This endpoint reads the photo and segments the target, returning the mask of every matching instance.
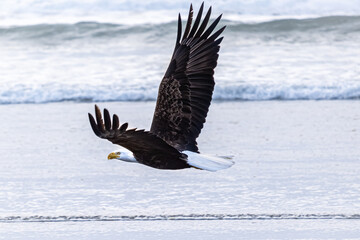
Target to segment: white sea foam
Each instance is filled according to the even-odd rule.
[[[35,87],[24,85],[14,85],[8,89],[4,88],[0,89],[0,104],[35,103],[42,103],[68,101],[85,102],[93,101],[97,102],[102,101],[152,101],[156,100],[157,94],[157,87],[155,86],[148,88],[131,88],[115,87],[108,85],[100,85],[96,86],[90,85],[76,85],[47,84]],[[213,100],[248,100],[252,101],[265,100],[324,100],[347,99],[360,99],[360,83],[352,85],[324,86],[275,85],[271,86],[266,84],[262,85],[237,85],[223,86],[219,85],[215,88]]]
[[[214,95],[214,99],[223,100],[323,100],[346,99],[360,99],[360,83],[352,85],[324,86],[288,85],[267,85],[269,84],[260,85],[226,86],[222,87],[220,86],[216,88]]]

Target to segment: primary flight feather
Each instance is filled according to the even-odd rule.
[[[218,54],[223,37],[218,38],[224,30],[225,26],[213,33],[215,28],[221,19],[221,15],[213,21],[211,25],[207,28],[211,13],[211,6],[202,21],[201,20],[204,4],[202,4],[193,25],[193,9],[191,4],[185,30],[181,37],[182,27],[181,16],[178,17],[178,29],[175,47],[169,66],[160,84],[156,106],[150,131],[131,129],[127,129],[128,123],[120,124],[118,116],[114,114],[112,121],[108,110],[104,109],[103,118],[100,110],[95,104],[95,119],[89,112],[89,118],[92,129],[98,137],[106,139],[129,150],[110,153],[107,158],[140,163],[159,169],[180,169],[193,167],[210,171],[214,171],[230,167],[234,162],[219,157],[203,155],[199,153],[196,140],[202,129],[208,112],[214,88],[214,69],[217,64]]]

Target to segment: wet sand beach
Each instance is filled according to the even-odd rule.
[[[106,160],[107,154],[117,148],[111,143],[97,138],[91,130],[87,117],[87,112],[93,112],[93,103],[65,103],[0,105],[2,120],[0,155],[0,235],[6,239],[45,239],[50,235],[57,240],[66,237],[81,239],[112,239],[116,237],[129,237],[136,239],[148,237],[181,239],[185,236],[195,239],[215,239],[240,236],[247,239],[284,238],[353,238],[358,236],[360,204],[360,101],[294,101],[218,102],[212,104],[205,126],[198,140],[199,149],[203,153],[234,156],[235,165],[229,169],[214,173],[192,169],[173,171],[156,170],[142,165]],[[148,129],[151,123],[155,102],[100,102],[99,106],[119,115],[120,122],[129,121],[129,126]]]

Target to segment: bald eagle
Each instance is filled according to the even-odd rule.
[[[92,129],[97,136],[108,140],[114,144],[120,145],[126,149],[113,152],[108,155],[108,159],[116,159],[131,162],[137,162],[157,169],[181,169],[193,167],[210,171],[215,171],[227,168],[233,165],[232,161],[226,158],[200,154],[198,149],[196,140],[200,133],[206,118],[214,89],[214,69],[217,64],[218,54],[223,37],[217,38],[224,31],[225,26],[212,33],[219,22],[222,15],[215,19],[211,25],[206,29],[211,13],[211,6],[202,21],[203,3],[192,26],[193,9],[191,4],[184,33],[181,38],[182,24],[180,13],[178,17],[178,28],[175,48],[168,68],[160,84],[156,106],[150,131],[132,129],[128,129],[128,122],[120,125],[118,117],[115,113],[111,119],[108,109],[103,110],[103,118],[100,110],[95,104],[95,119],[89,112],[89,118]]]

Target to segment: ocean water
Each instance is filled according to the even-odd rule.
[[[6,1],[1,3],[6,8],[1,8],[0,35],[0,104],[25,103],[40,103],[66,101],[155,101],[157,94],[157,88],[167,67],[174,46],[177,24],[177,11],[186,19],[188,4],[181,1],[152,1],[144,3],[134,3],[129,1],[109,2],[98,1],[82,2],[59,1],[55,4],[38,1],[23,1],[17,7]],[[224,19],[218,26],[227,25],[215,74],[216,86],[213,99],[224,100],[257,100],[356,99],[360,98],[360,13],[358,1],[328,2],[325,8],[318,8],[324,1],[313,1],[313,4],[297,3],[293,1],[250,1],[239,4],[235,1],[206,2],[206,7],[213,4],[215,18],[219,13],[224,13]],[[195,1],[194,6],[196,12],[200,4]]]

